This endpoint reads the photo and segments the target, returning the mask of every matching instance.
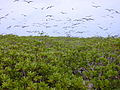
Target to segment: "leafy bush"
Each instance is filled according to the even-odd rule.
[[[106,38],[99,37],[87,38],[81,38],[59,37],[37,36],[30,36],[24,37],[26,36],[6,35],[0,35],[0,90],[95,90],[109,90],[113,89],[118,90],[120,89],[120,38],[114,38],[110,37]]]

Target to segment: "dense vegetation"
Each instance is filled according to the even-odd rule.
[[[101,37],[83,38],[60,37],[36,36],[28,36],[4,35],[0,35],[0,90],[120,90],[120,38],[114,38],[110,37],[106,38]]]

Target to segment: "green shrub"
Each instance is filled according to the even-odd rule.
[[[59,37],[37,36],[30,36],[24,37],[26,36],[6,35],[0,35],[0,90],[95,90],[119,90],[120,86],[120,38],[111,38],[113,37],[105,38],[100,37],[86,38],[77,38]]]

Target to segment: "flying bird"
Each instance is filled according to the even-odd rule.
[[[14,0],[13,2],[20,1],[18,0]]]
[[[4,18],[6,17],[0,17],[0,20]]]
[[[53,15],[48,15],[45,17],[53,17]]]
[[[47,21],[51,21],[55,19],[48,18],[48,19],[45,20]]]
[[[74,10],[74,8],[71,9]]]
[[[34,2],[32,1],[28,1],[24,0],[24,2],[29,3]]]
[[[97,26],[101,29],[103,29],[103,27]]]
[[[92,15],[88,15],[90,16],[85,16],[88,17],[92,17]]]
[[[80,19],[74,19],[76,20],[72,20],[75,21],[83,21]]]
[[[120,14],[120,12],[116,11],[115,12],[115,13]]]
[[[100,26],[98,26],[99,28],[105,30],[103,31],[108,30],[108,28],[104,28]]]
[[[89,21],[93,21],[95,19],[89,18],[81,18],[84,20]]]
[[[40,9],[43,10],[45,8],[43,7]]]
[[[105,28],[104,31],[108,30],[108,28]]]
[[[49,9],[53,7],[55,6],[49,6],[45,9]]]
[[[5,17],[0,17],[0,19],[1,19]]]
[[[33,7],[34,9],[38,9],[39,8]]]
[[[8,14],[4,15],[6,16],[10,15]]]
[[[22,26],[22,28],[28,27],[30,26]]]
[[[23,15],[25,17],[28,15],[22,14],[20,15]]]
[[[51,28],[51,26],[46,26],[46,28]]]
[[[71,25],[74,26],[81,24],[82,23],[76,23],[74,24]]]
[[[0,17],[0,20],[4,18],[7,18],[5,17],[9,15],[10,14],[6,14],[5,16]]]
[[[120,14],[120,12],[113,9],[104,9],[110,12],[114,12],[111,14],[115,13]]]
[[[5,29],[9,29],[13,26],[9,26]]]
[[[115,18],[113,16],[107,15],[108,16],[112,18]]]
[[[75,33],[84,33],[84,31],[80,31],[82,32],[78,31]]]
[[[102,6],[97,6],[93,5],[91,6],[97,8],[98,8]]]
[[[20,27],[20,25],[16,25],[13,27]]]
[[[115,10],[113,9],[104,9],[108,11],[110,12]]]
[[[68,14],[65,12],[59,12],[62,14]]]

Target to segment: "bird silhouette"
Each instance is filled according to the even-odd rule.
[[[108,11],[110,12],[115,10],[113,9],[104,9]]]
[[[97,8],[98,8],[102,6],[97,6],[93,5],[91,6]]]
[[[110,12],[112,12],[112,14],[117,13],[115,14],[120,14],[120,12],[113,9],[104,9]]]
[[[7,17],[9,14],[7,14],[1,17],[0,16],[0,20],[1,20]]]
[[[12,2],[16,2],[20,0],[15,0]]]
[[[99,28],[105,31],[109,29],[108,28],[104,28],[100,26],[98,26]]]
[[[84,33],[84,31],[78,31],[75,33]]]
[[[45,9],[49,9],[53,7],[55,6],[49,6]]]
[[[23,15],[25,17],[28,15],[22,14],[20,15]]]
[[[22,26],[22,28],[28,27],[30,26]]]
[[[65,12],[59,12],[62,14],[68,14]]]
[[[81,18],[84,20],[89,21],[93,21],[95,19],[89,18]]]
[[[72,20],[75,21],[83,21],[80,19],[74,19],[76,20]]]
[[[34,9],[38,9],[39,8],[33,7]]]
[[[101,29],[103,29],[103,27],[97,26]]]
[[[41,10],[44,10],[45,7],[42,7]]]
[[[120,14],[120,12],[116,11],[115,12],[115,13]]]
[[[51,26],[46,26],[46,28],[51,28]]]
[[[46,17],[53,17],[53,15],[46,15]]]
[[[71,25],[74,26],[81,24],[82,23],[76,23],[74,24]]]
[[[92,17],[92,15],[88,15],[90,16],[85,16],[88,17]]]
[[[24,0],[24,2],[28,3],[32,3],[34,1],[28,1]]]
[[[6,16],[10,15],[8,14],[4,15]]]
[[[114,17],[110,15],[106,15],[109,17],[114,18]]]
[[[74,10],[74,8],[71,9]]]
[[[45,21],[50,21],[55,20],[51,18],[47,18],[49,19],[45,19]]]
[[[16,25],[13,27],[20,27],[20,25]]]
[[[1,20],[6,17],[0,17],[0,21]]]
[[[9,26],[5,29],[9,29],[13,26]]]
[[[0,20],[3,18],[5,17],[0,17]]]

